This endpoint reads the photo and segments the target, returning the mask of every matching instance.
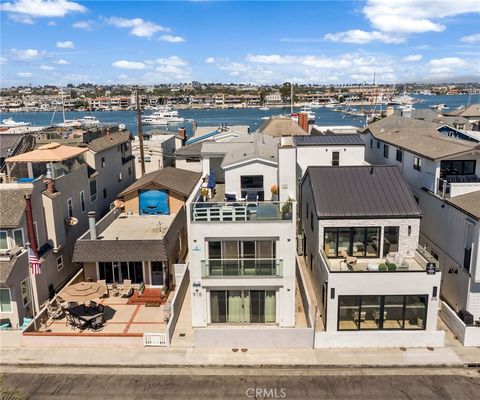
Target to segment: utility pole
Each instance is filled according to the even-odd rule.
[[[143,137],[141,113],[141,107],[140,102],[139,91],[137,88],[136,92],[136,96],[137,116],[137,120],[138,134],[140,150],[141,172],[142,177],[145,173],[145,163],[144,156]]]

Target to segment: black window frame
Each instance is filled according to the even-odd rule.
[[[413,169],[418,170],[416,171],[421,171],[422,169],[422,158],[417,156],[414,156],[413,161]]]
[[[476,160],[469,159],[471,160],[442,160],[440,164],[440,177],[445,179],[445,176],[470,175],[475,175],[476,167]],[[465,172],[467,168],[466,169],[467,162],[473,165],[472,172]],[[454,163],[460,164],[460,171],[456,172],[454,167]]]
[[[340,156],[340,152],[338,151],[332,151],[332,155],[331,164],[333,166],[339,166]]]
[[[389,145],[385,144],[384,143],[383,152],[383,157],[387,159],[389,158]]]
[[[325,249],[326,241],[326,231],[330,231],[330,233],[336,235],[335,246],[335,252],[336,256],[331,257],[327,255],[328,258],[337,259],[343,258],[339,252],[339,238],[340,230],[346,231],[347,229],[349,232],[348,234],[349,238],[347,253],[351,257],[353,253],[354,240],[355,234],[355,230],[364,230],[364,236],[363,240],[364,248],[364,255],[355,255],[355,257],[363,258],[368,259],[380,258],[380,239],[382,236],[382,226],[361,226],[347,227],[341,226],[343,227],[323,227],[323,249]],[[367,255],[367,250],[369,230],[376,229],[377,231],[377,253],[374,255]]]
[[[397,149],[396,152],[396,161],[401,163],[402,161],[403,163],[403,151],[401,149]]]

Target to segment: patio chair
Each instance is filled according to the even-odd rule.
[[[9,330],[11,328],[11,324],[10,320],[7,319],[5,320],[0,321],[0,330]]]
[[[258,193],[254,191],[249,191],[246,193],[246,197],[245,199],[246,203],[257,203],[259,198]]]
[[[100,331],[104,326],[103,318],[103,314],[99,314],[101,315],[97,315],[90,323],[90,326],[93,331]]]
[[[347,263],[348,264],[355,264],[357,261],[358,260],[357,257],[349,256],[346,250],[342,250],[341,253],[341,255]]]
[[[47,305],[47,312],[49,319],[56,320],[56,319],[60,319],[63,315],[63,310],[60,305],[54,305],[53,302]]]
[[[233,202],[237,201],[236,194],[237,193],[225,193],[224,197],[224,201],[227,202]]]
[[[133,293],[133,288],[131,284],[131,280],[124,280],[122,289],[120,291],[120,297],[130,297]]]
[[[30,324],[33,319],[31,318],[23,318],[23,321],[21,325],[19,324],[18,326],[19,330],[25,330],[28,325]]]
[[[105,294],[100,298],[108,298],[109,296],[109,291],[108,287],[106,283],[106,280],[97,280],[97,284],[98,283],[104,286],[105,288]]]

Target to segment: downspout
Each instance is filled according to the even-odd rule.
[[[31,200],[31,195],[26,195],[24,196],[25,200],[25,211],[27,222],[28,237],[32,251],[37,255],[38,255],[38,249],[37,245],[36,234],[34,226],[32,209]]]

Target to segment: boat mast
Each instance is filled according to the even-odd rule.
[[[136,92],[136,96],[137,116],[137,120],[138,134],[140,151],[141,173],[142,177],[145,173],[145,162],[144,157],[143,136],[142,123],[140,101],[139,95],[139,91],[137,88]]]
[[[293,114],[293,83],[290,83],[291,89],[291,95],[290,93],[291,101],[291,114]]]
[[[65,124],[65,108],[64,103],[63,90],[62,88],[60,92],[61,93],[62,107],[63,121]]]

